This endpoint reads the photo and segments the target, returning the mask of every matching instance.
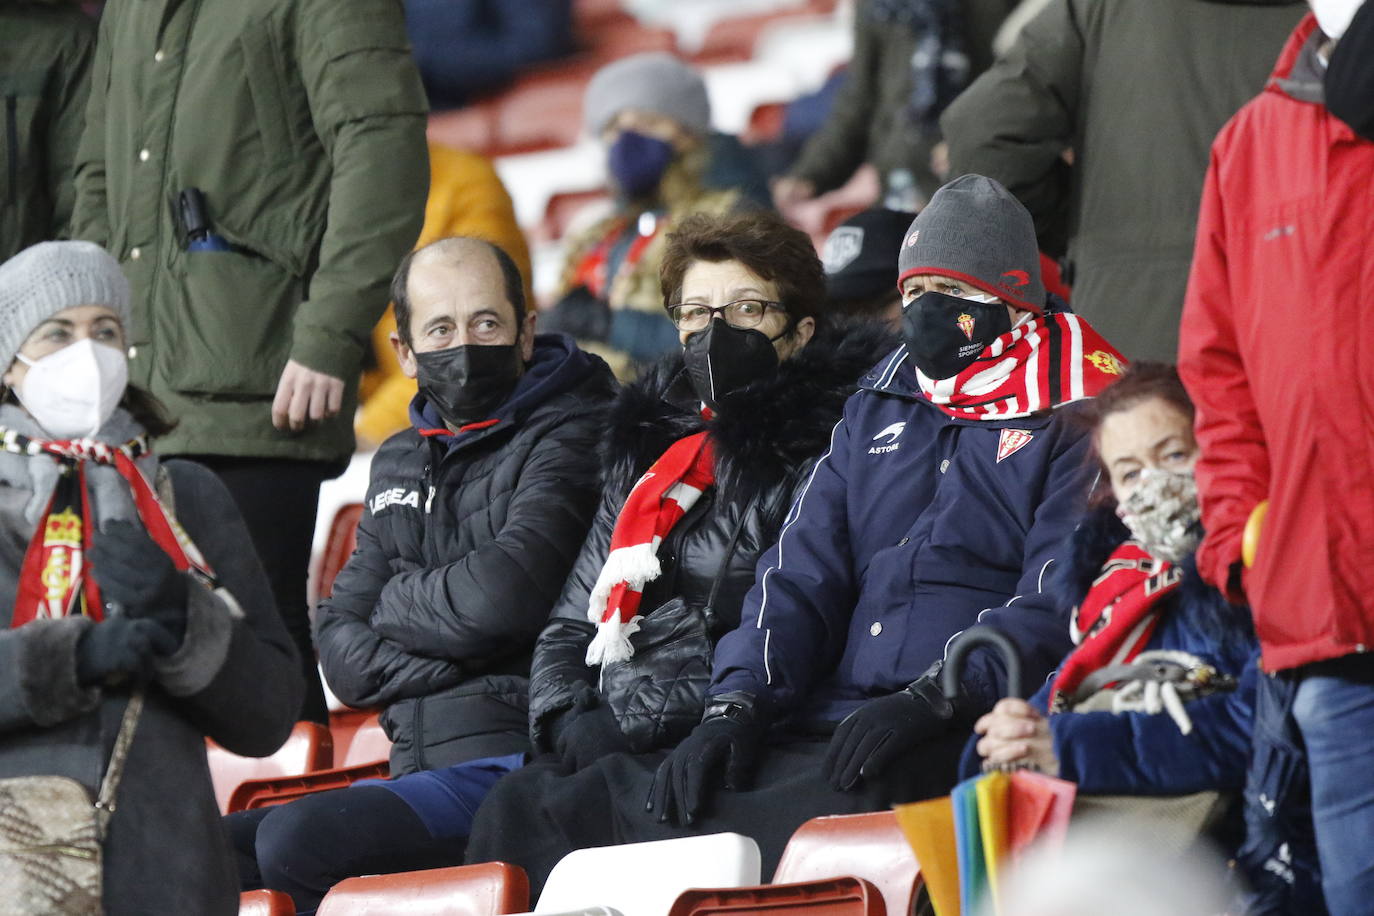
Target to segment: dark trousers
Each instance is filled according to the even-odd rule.
[[[298,718],[328,724],[328,715],[312,640],[307,597],[307,579],[321,483],[339,474],[339,466],[322,462],[212,456],[194,456],[195,460],[212,469],[224,481],[242,514],[271,586],[272,592],[284,623],[299,652],[306,689]]]
[[[234,849],[243,890],[265,887],[290,893],[300,913],[313,913],[330,887],[342,880],[359,875],[384,874],[462,864],[465,838],[435,839],[415,812],[400,796],[378,785],[361,785],[308,796],[285,805],[233,813],[223,819]]]
[[[658,822],[644,810],[658,765],[667,757],[665,751],[639,755],[617,753],[602,758],[572,775],[552,756],[540,759],[500,780],[485,798],[474,820],[467,850],[467,862],[502,861],[520,865],[528,874],[532,899],[537,899],[554,865],[566,854],[581,847],[648,841],[727,831],[752,837],[760,847],[763,879],[769,880],[792,833],[806,820],[823,815],[864,813],[885,810],[893,804],[945,795],[956,781],[958,759],[967,735],[963,733],[931,740],[892,765],[881,781],[863,783],[852,792],[832,790],[821,768],[829,741],[773,736],[749,788],[743,791],[714,790],[707,806],[691,827]]]

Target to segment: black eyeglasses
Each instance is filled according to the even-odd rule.
[[[760,324],[769,309],[785,310],[781,302],[753,299],[740,299],[721,306],[711,306],[700,304],[677,304],[668,306],[667,311],[675,326],[682,331],[696,331],[706,329],[716,315],[721,315],[729,325],[739,328],[755,328]]]

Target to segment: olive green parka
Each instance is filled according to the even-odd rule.
[[[400,0],[110,0],[101,22],[86,127],[78,158],[73,236],[103,243],[122,263],[133,288],[130,377],[165,403],[180,425],[158,444],[162,453],[343,461],[353,450],[352,420],[361,361],[371,330],[386,307],[391,274],[420,232],[428,185],[425,97],[408,46]],[[270,406],[287,359],[346,381],[341,414],[293,434],[272,427]],[[201,189],[213,228],[231,247],[228,251],[187,251],[175,214],[178,191]]]
[[[94,23],[73,4],[30,0],[0,0],[0,261],[37,242],[59,238],[65,230],[73,205],[72,174],[82,128],[91,60],[94,50]]]

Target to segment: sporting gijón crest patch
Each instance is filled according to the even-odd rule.
[[[996,462],[999,463],[1013,454],[1031,442],[1033,438],[1032,434],[1026,430],[1012,429],[1002,429],[1000,436]]]

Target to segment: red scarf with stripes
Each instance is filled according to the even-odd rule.
[[[623,661],[634,654],[629,638],[639,628],[638,612],[644,586],[662,574],[656,551],[676,523],[686,514],[705,490],[714,483],[714,454],[709,434],[703,431],[678,440],[663,453],[633,487],[619,513],[614,527],[608,556],[589,597],[588,618],[597,625],[597,633],[587,650],[586,663],[591,666]]]
[[[1082,602],[1071,614],[1070,635],[1077,646],[1060,667],[1052,689],[1049,706],[1052,712],[1066,711],[1078,687],[1090,674],[1110,665],[1129,663],[1144,650],[1159,622],[1160,602],[1179,587],[1183,576],[1180,568],[1152,556],[1137,542],[1128,539],[1110,555]]]
[[[993,340],[972,364],[951,379],[933,380],[916,370],[917,379],[923,395],[950,417],[977,420],[1020,418],[1066,403],[1094,396],[1120,376],[1126,365],[1124,358],[1082,318],[1070,313],[1038,315]]]
[[[170,556],[179,571],[193,571],[214,588],[214,575],[197,548],[164,507],[134,461],[149,451],[143,436],[117,447],[91,439],[45,440],[28,437],[0,427],[0,448],[13,453],[37,457],[45,455],[57,460],[62,470],[53,494],[25,553],[10,627],[15,628],[36,619],[54,619],[81,613],[99,622],[105,615],[97,582],[86,559],[92,540],[92,514],[85,469],[88,462],[113,466],[130,487],[138,516],[155,542]]]

